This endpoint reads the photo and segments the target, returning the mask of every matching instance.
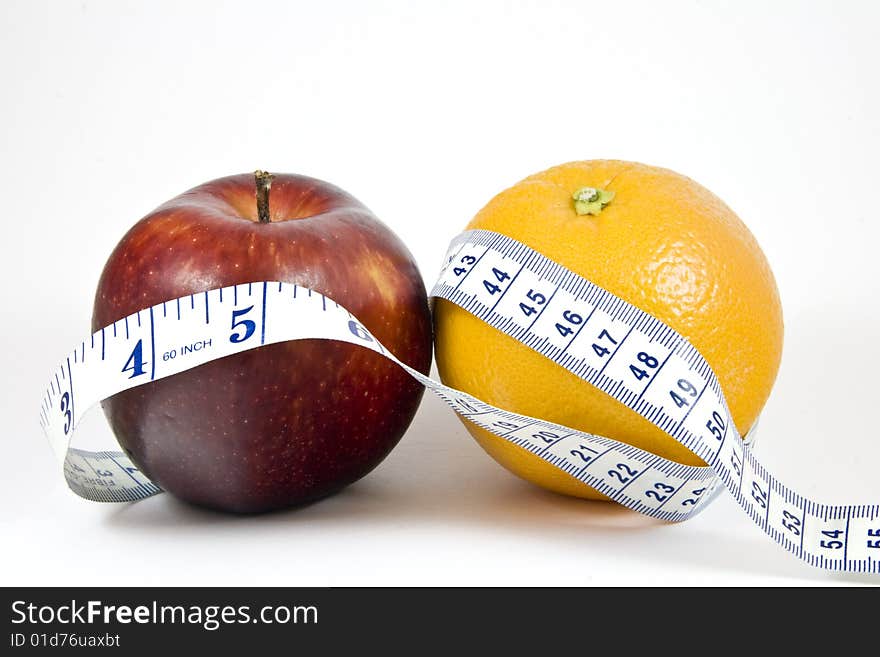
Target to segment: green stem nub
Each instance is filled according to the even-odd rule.
[[[269,194],[274,177],[271,173],[260,170],[256,170],[254,174],[256,185],[256,198],[259,222],[262,223],[271,223],[269,207]]]
[[[582,187],[575,192],[572,196],[574,203],[574,207],[578,215],[589,215],[596,216],[612,201],[615,196],[615,192],[592,187]]]

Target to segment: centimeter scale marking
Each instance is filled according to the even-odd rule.
[[[789,489],[756,460],[748,441],[741,441],[714,373],[696,349],[672,328],[517,241],[489,231],[467,231],[452,241],[431,295],[449,300],[606,392],[658,426],[708,463],[708,467],[685,466],[614,440],[500,409],[428,378],[393,357],[349,311],[315,291],[281,282],[259,282],[218,289],[165,302],[121,320],[124,332],[107,326],[86,340],[54,371],[40,405],[40,423],[63,464],[67,483],[79,496],[98,501],[119,502],[145,498],[161,491],[119,451],[92,452],[71,447],[71,437],[83,414],[97,402],[121,391],[189,369],[210,360],[275,342],[307,338],[339,340],[369,348],[394,361],[468,420],[533,453],[631,509],[667,521],[684,521],[702,510],[724,486],[753,521],[778,544],[815,567],[856,572],[880,572],[880,505],[830,505],[813,502]]]

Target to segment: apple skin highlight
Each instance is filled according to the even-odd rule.
[[[218,359],[181,373],[113,395],[101,403],[121,447],[143,472],[168,492],[191,503],[233,512],[259,512],[305,503],[332,494],[370,472],[389,453],[407,429],[421,401],[423,387],[392,362],[367,349],[336,341],[309,339],[270,345]],[[160,206],[133,226],[114,249],[102,272],[95,299],[91,328],[97,330],[139,310],[164,301],[220,287],[266,280],[293,283],[319,291],[346,307],[399,359],[427,375],[432,359],[431,318],[424,284],[413,258],[401,241],[358,200],[332,184],[305,176],[280,174],[272,178],[268,223],[259,222],[254,174],[241,174],[211,181],[188,191]]]

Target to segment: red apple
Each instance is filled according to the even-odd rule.
[[[392,362],[369,350],[335,340],[302,340],[276,344],[214,360],[190,370],[116,394],[102,404],[120,445],[142,471],[168,492],[195,504],[237,512],[257,512],[308,502],[336,492],[371,471],[401,439],[419,404],[424,388]],[[257,172],[218,179],[198,186],[165,203],[135,224],[117,245],[104,268],[96,294],[92,323],[94,331],[138,310],[163,301],[223,286],[266,280],[294,283],[322,292],[351,311],[399,359],[427,374],[432,356],[431,320],[424,284],[412,256],[398,238],[354,197],[327,182],[299,175],[270,175]]]

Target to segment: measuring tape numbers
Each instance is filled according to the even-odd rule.
[[[666,432],[705,461],[709,466],[687,466],[614,440],[501,409],[426,377],[397,359],[347,309],[318,292],[289,283],[266,281],[215,289],[146,308],[96,332],[74,349],[52,374],[41,403],[40,422],[62,464],[69,488],[86,499],[109,502],[140,500],[161,491],[121,451],[92,451],[77,448],[71,438],[83,415],[98,402],[121,391],[184,371],[215,359],[268,344],[308,338],[338,340],[362,346],[387,357],[436,394],[465,419],[533,453],[628,508],[665,521],[682,522],[699,512],[725,488],[754,522],[778,544],[808,564],[831,570],[880,573],[880,505],[831,505],[814,502],[791,490],[759,463],[751,450],[754,428],[745,442],[737,431],[716,376],[700,353],[671,327],[513,239],[487,230],[465,231],[452,241],[431,296],[447,299],[607,393]],[[514,312],[525,290],[547,290],[539,321]],[[594,336],[617,328],[615,348],[602,355],[590,348]],[[482,284],[494,269],[510,275],[490,287]],[[230,330],[230,317],[254,327],[245,333]],[[626,376],[634,362],[649,374],[645,377]],[[554,330],[556,322],[574,323],[570,332]],[[685,404],[677,403],[671,393],[687,399]]]

